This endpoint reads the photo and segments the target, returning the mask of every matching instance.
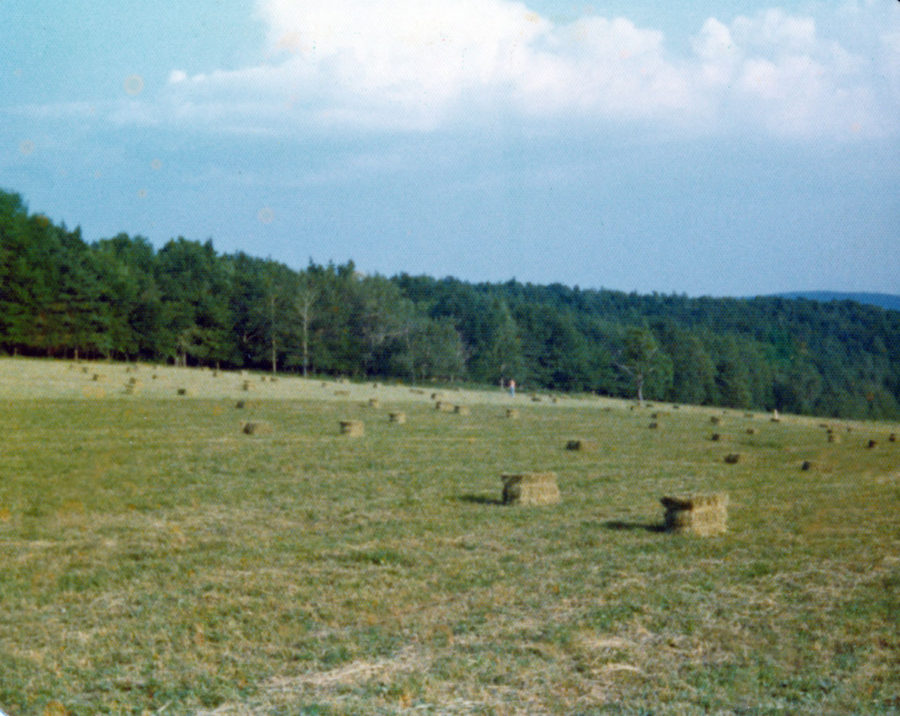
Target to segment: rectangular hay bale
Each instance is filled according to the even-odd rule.
[[[271,433],[273,429],[270,423],[263,421],[255,421],[249,422],[243,422],[241,430],[244,434],[251,435],[267,434]]]
[[[536,505],[544,505],[555,504],[560,501],[560,493],[558,487],[556,474],[552,472],[536,473],[504,474],[501,477],[503,483],[502,504]]]
[[[345,421],[340,421],[340,432],[351,437],[359,437],[364,436],[365,432],[363,421],[353,420],[347,420]]]
[[[669,531],[677,533],[689,533],[701,536],[709,536],[721,534],[727,531],[727,513],[728,497],[727,493],[713,493],[685,496],[687,497],[662,497],[661,502],[666,509],[665,516],[665,528]]]

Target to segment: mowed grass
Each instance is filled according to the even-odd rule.
[[[78,367],[63,363],[0,360],[0,433],[0,708],[9,714],[180,713],[248,714],[431,713],[894,713],[900,710],[900,448],[887,438],[896,425],[833,422],[841,442],[828,443],[821,421],[667,406],[639,408],[594,398],[531,401],[492,393],[443,391],[446,398],[471,406],[469,416],[435,411],[428,391],[283,378],[273,385],[256,377],[141,366],[142,392],[123,394],[124,366],[103,366],[106,390]],[[662,533],[660,496],[699,491],[729,492],[728,534],[706,539]],[[502,472],[555,471],[563,497],[559,506],[517,507],[499,505]],[[365,437],[340,435],[338,421],[364,420]],[[247,420],[266,421],[272,431],[245,436],[240,427]],[[594,451],[565,450],[572,438],[594,442]],[[407,424],[389,423],[388,413],[404,410]],[[518,420],[504,417],[509,405],[519,408]],[[737,465],[723,462],[728,453],[741,454]]]

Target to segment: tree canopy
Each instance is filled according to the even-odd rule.
[[[352,262],[292,268],[270,259],[219,254],[211,243],[175,238],[157,250],[145,237],[122,234],[87,244],[78,229],[70,230],[28,210],[19,194],[0,191],[0,351],[27,355],[165,361],[173,363],[413,380],[458,380],[497,385],[514,378],[524,389],[546,388],[709,405],[850,417],[900,419],[900,312],[844,301],[820,302],[790,298],[720,299],[596,290],[519,283],[483,284],[403,274],[391,277],[361,275]]]

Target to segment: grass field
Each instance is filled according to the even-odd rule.
[[[442,390],[444,400],[470,407],[469,415],[435,411],[430,388],[280,379],[196,370],[2,359],[0,373],[0,708],[8,714],[166,713],[247,714],[899,713],[900,698],[900,446],[888,439],[896,425],[828,421],[840,439],[829,443],[820,420],[672,406],[633,408],[624,402],[604,400]],[[661,496],[725,490],[730,498],[727,535],[705,538],[662,533]],[[501,473],[553,470],[563,498],[557,506],[501,506]],[[365,422],[364,437],[341,436],[338,422],[349,418]],[[240,430],[245,421],[263,421],[268,429],[249,436]],[[594,450],[565,450],[572,438],[593,442]],[[389,423],[389,412],[405,411],[406,424]]]

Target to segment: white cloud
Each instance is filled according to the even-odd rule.
[[[820,39],[815,20],[773,9],[727,22],[708,18],[683,56],[673,58],[660,31],[637,26],[627,19],[587,16],[566,24],[555,24],[518,2],[503,0],[258,0],[258,14],[268,28],[267,62],[247,69],[190,76],[177,69],[169,74],[167,114],[183,121],[213,122],[225,118],[230,125],[252,128],[320,125],[424,131],[455,123],[476,123],[500,117],[663,121],[686,126],[696,123],[725,129],[750,123],[777,134],[808,136],[894,131],[899,128],[884,104],[898,101],[897,72],[892,68],[890,86],[878,93],[871,88],[872,78],[889,74],[879,63],[888,64],[898,56],[896,34],[883,37],[881,60],[855,54],[833,39]]]

